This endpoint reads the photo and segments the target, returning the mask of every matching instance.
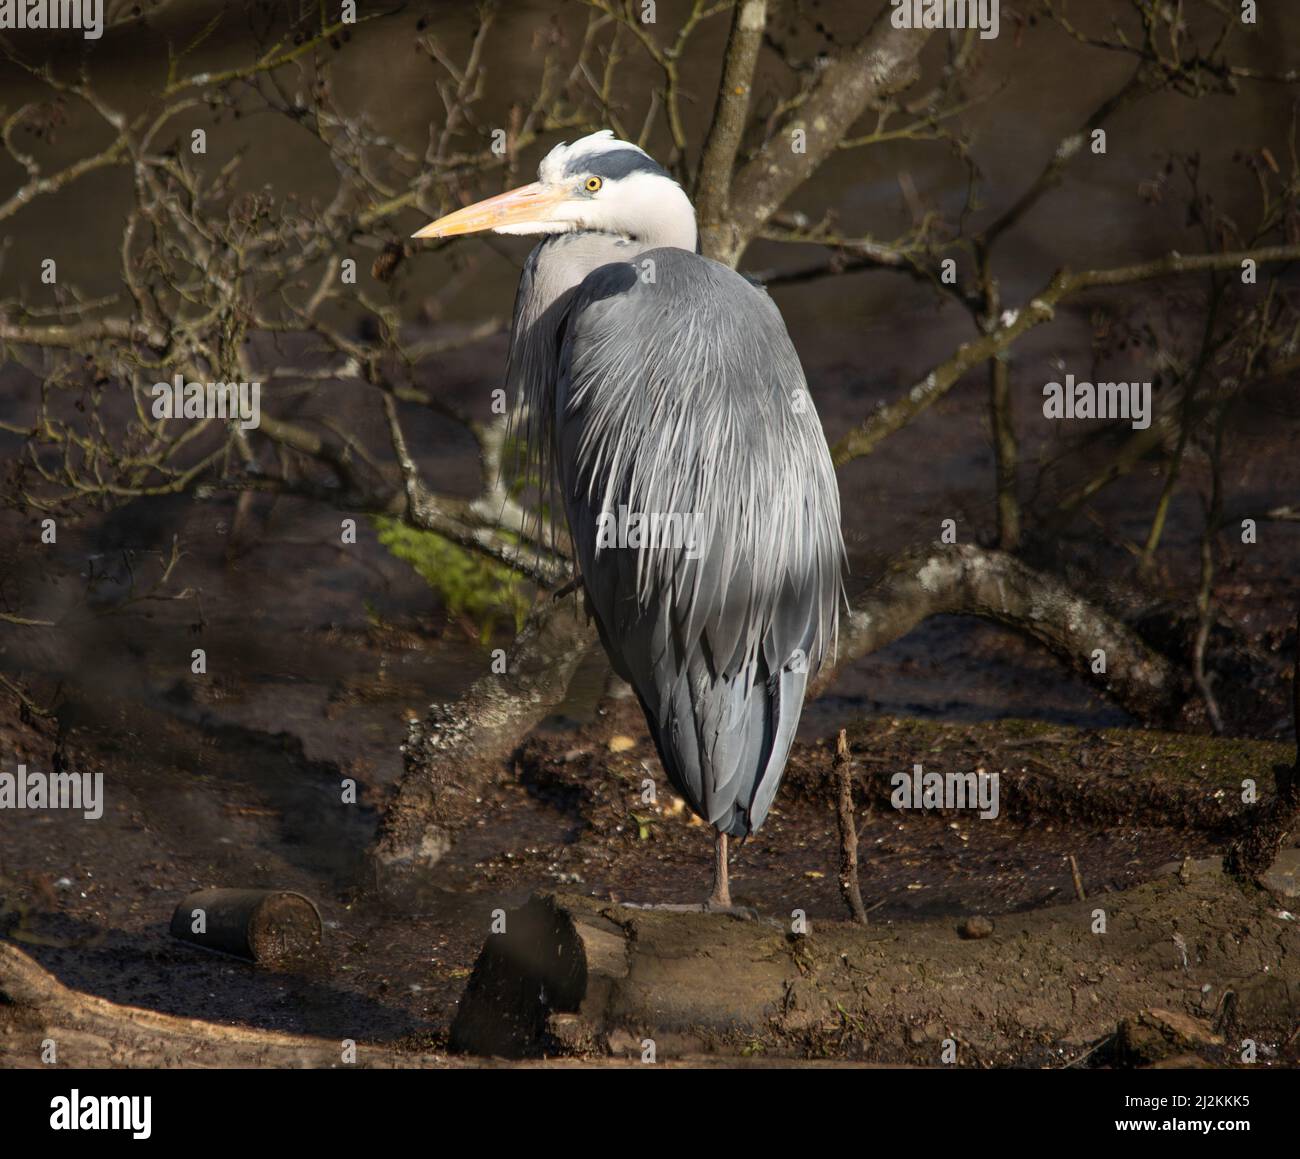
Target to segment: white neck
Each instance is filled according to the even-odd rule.
[[[694,209],[684,191],[674,182],[655,175],[636,173],[619,182],[618,198],[609,215],[615,230],[640,242],[648,248],[661,247],[681,248],[694,252],[697,247],[697,229]]]

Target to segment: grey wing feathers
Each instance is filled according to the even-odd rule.
[[[683,250],[661,249],[641,254],[635,265],[613,263],[588,274],[571,301],[561,338],[553,420],[561,486],[588,599],[612,662],[637,691],[669,778],[697,813],[726,832],[743,836],[760,826],[771,804],[797,727],[808,679],[834,644],[844,569],[837,486],[823,434],[783,321],[766,294],[724,266]],[[685,534],[638,546],[612,546],[600,538],[602,512],[615,519],[626,515],[679,516]],[[698,537],[692,546],[688,530],[694,517]]]

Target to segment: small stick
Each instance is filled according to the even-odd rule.
[[[1083,901],[1087,900],[1081,876],[1075,855],[1071,853],[1068,858],[1071,869],[1072,879],[1078,900]]]
[[[1267,801],[1257,804],[1247,813],[1242,831],[1228,851],[1224,867],[1232,874],[1249,878],[1259,884],[1278,854],[1290,833],[1300,821],[1300,613],[1296,622],[1296,655],[1292,689],[1292,696],[1297,748],[1296,761],[1291,765],[1274,766],[1275,792]]]
[[[854,920],[861,924],[869,924],[860,891],[858,876],[858,841],[854,815],[852,767],[846,733],[842,729],[838,735],[834,767],[839,787],[837,814],[840,838],[840,857],[839,880],[841,894]]]

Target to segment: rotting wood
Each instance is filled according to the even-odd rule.
[[[937,1065],[944,1042],[956,1043],[960,1064],[1069,1061],[1142,1010],[1174,1006],[1184,1015],[1223,1022],[1222,997],[1231,992],[1231,1030],[1281,1046],[1300,1017],[1300,923],[1285,918],[1266,894],[1236,883],[1209,860],[1187,875],[1169,875],[1106,899],[1002,916],[988,938],[962,939],[952,918],[872,926],[816,921],[806,935],[792,934],[788,922],[630,908],[576,895],[540,895],[507,916],[506,932],[489,937],[466,990],[452,1032],[453,1049],[517,1057],[569,1052],[640,1051],[651,1041],[658,1057],[712,1050],[727,1054],[858,1057],[874,1061]],[[1106,911],[1105,933],[1097,933],[1097,909]]]

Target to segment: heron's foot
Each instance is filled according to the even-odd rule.
[[[706,912],[707,908],[706,904],[699,903],[691,904],[619,902],[625,908],[652,911],[668,912],[697,913]]]
[[[703,908],[705,912],[729,916],[744,920],[757,920],[759,916],[757,909],[753,907],[738,905],[731,903],[721,903],[711,899],[703,904]]]
[[[709,901],[702,903],[687,904],[665,903],[638,903],[624,902],[618,903],[626,908],[649,911],[687,913],[707,913],[733,917],[744,920],[756,920],[759,912],[753,907],[729,905],[719,905]]]

